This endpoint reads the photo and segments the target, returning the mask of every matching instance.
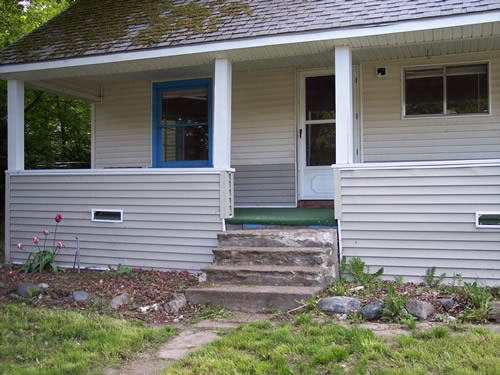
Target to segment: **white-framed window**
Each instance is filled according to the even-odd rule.
[[[92,209],[91,212],[91,221],[96,222],[105,222],[122,223],[123,221],[123,210],[109,209]]]
[[[408,118],[426,116],[446,116],[490,114],[489,77],[489,67],[487,62],[480,63],[454,64],[435,65],[412,67],[404,67],[402,73],[403,77],[403,117]]]
[[[477,228],[500,228],[500,212],[476,212],[476,223],[475,223]]]

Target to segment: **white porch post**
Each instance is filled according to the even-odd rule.
[[[8,83],[8,98],[7,96],[8,106],[7,110],[8,118],[8,170],[24,170],[24,82],[17,80],[9,80]]]
[[[350,47],[337,47],[335,50],[335,87],[336,121],[336,164],[352,164],[354,160],[353,129],[354,131],[353,112],[353,108],[352,53]]]
[[[227,59],[215,59],[214,87],[213,142],[213,168],[229,169],[231,165],[231,110],[232,88],[232,63]]]

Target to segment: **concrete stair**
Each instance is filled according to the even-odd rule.
[[[337,235],[335,229],[302,229],[272,230],[228,231],[218,235],[218,246],[214,251],[214,263],[203,270],[206,274],[206,283],[187,290],[186,297],[190,303],[225,307],[230,310],[250,312],[265,312],[291,309],[298,306],[300,301],[306,300],[323,289],[334,280],[337,274]]]

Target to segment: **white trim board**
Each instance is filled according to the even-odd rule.
[[[419,168],[456,168],[474,166],[487,166],[500,165],[500,159],[486,159],[482,160],[461,160],[439,161],[405,162],[380,162],[374,163],[349,164],[340,165],[342,164],[331,165],[332,169],[350,170],[367,169],[396,169]]]
[[[125,168],[121,169],[85,169],[77,170],[79,169],[56,170],[25,170],[21,171],[11,170],[5,170],[6,175],[14,176],[17,175],[41,175],[45,176],[54,175],[157,175],[198,174],[218,174],[226,172],[235,172],[235,169],[195,168]]]
[[[402,21],[387,24],[377,24],[369,26],[343,28],[332,30],[295,33],[216,42],[211,42],[163,48],[157,48],[144,51],[128,52],[93,56],[69,58],[50,61],[14,64],[0,66],[0,74],[14,73],[91,65],[143,60],[147,59],[206,53],[216,53],[247,48],[263,47],[320,41],[330,41],[405,32],[419,31],[442,28],[472,25],[500,21],[500,10],[466,15],[426,18],[418,20]]]

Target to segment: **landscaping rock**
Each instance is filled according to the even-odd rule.
[[[449,298],[442,298],[444,299],[439,299],[437,300],[443,307],[445,311],[448,311],[453,306],[455,302],[453,299]]]
[[[43,289],[48,289],[49,285],[45,283],[39,283],[38,286]]]
[[[127,293],[123,293],[123,294],[113,298],[110,303],[111,308],[116,309],[120,308],[122,305],[128,302],[128,295]]]
[[[321,310],[327,314],[345,314],[360,309],[360,301],[355,298],[349,297],[336,296],[336,297],[323,298],[318,302],[318,306]]]
[[[165,310],[168,312],[173,313],[177,313],[178,311],[186,306],[187,302],[184,294],[180,294],[176,296],[176,298],[170,301],[164,305]]]
[[[73,291],[72,294],[73,300],[76,302],[83,302],[87,300],[88,298],[89,297],[87,292],[83,291]]]
[[[33,292],[34,294],[42,292],[42,288],[34,284],[26,282],[23,282],[16,285],[16,288],[11,292],[25,298],[31,298],[34,296]]]
[[[430,303],[425,301],[413,300],[409,300],[405,305],[408,312],[415,317],[420,320],[426,320],[429,316],[433,314],[435,310],[434,306]]]
[[[488,314],[488,319],[494,321],[498,323],[500,322],[500,301],[494,301],[490,303],[490,310]]]
[[[365,319],[371,321],[371,320],[375,320],[380,317],[384,305],[380,300],[376,300],[376,301],[364,306],[360,311],[361,316]]]

